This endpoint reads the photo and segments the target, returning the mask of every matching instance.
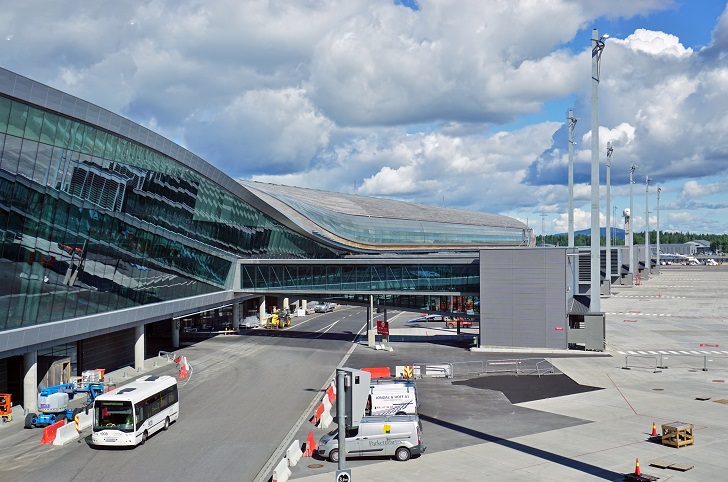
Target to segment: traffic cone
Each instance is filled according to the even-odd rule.
[[[639,460],[637,457],[636,462],[636,463],[634,475],[639,476],[641,476],[641,472],[640,467]]]
[[[652,437],[656,437],[658,435],[657,432],[656,425],[654,421],[652,427],[652,431],[651,435]]]
[[[303,456],[308,457],[312,457],[316,450],[317,446],[312,430],[307,437],[306,446]]]

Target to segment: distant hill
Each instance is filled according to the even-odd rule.
[[[618,228],[613,228],[609,230],[619,239],[625,240],[625,233],[624,229]],[[591,236],[591,229],[585,229],[583,230],[575,231],[575,235],[582,235]],[[600,236],[606,238],[607,234],[607,230],[605,226],[600,229]],[[552,236],[561,236],[568,237],[568,233],[560,233],[551,235]],[[545,236],[549,236],[548,234]]]

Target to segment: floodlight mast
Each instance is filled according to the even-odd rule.
[[[590,304],[589,311],[593,313],[601,312],[600,303],[601,286],[600,239],[599,196],[599,153],[598,90],[600,78],[600,62],[604,45],[604,41],[608,36],[599,37],[597,28],[592,31],[592,81],[591,104],[592,113],[591,118],[591,242],[590,259],[591,263],[590,282]]]
[[[629,274],[631,274],[633,281],[635,272],[634,267],[634,239],[633,235],[634,229],[633,219],[632,217],[634,212],[633,205],[633,189],[634,181],[633,177],[637,167],[636,165],[632,165],[630,169],[630,221],[629,228],[630,226],[629,239]]]
[[[649,186],[651,179],[646,176],[646,187],[645,210],[646,217],[645,222],[645,274],[648,278],[651,272],[651,258],[650,253],[649,230],[649,215],[648,200]]]
[[[657,232],[656,237],[657,235],[656,243],[657,241],[656,252],[657,272],[659,275],[660,265],[660,199],[661,187],[657,187],[657,225],[656,230]]]
[[[611,261],[611,221],[610,217],[611,211],[610,186],[611,180],[611,159],[613,151],[613,147],[611,145],[611,141],[607,143],[606,184],[606,228],[605,232],[606,242],[606,277],[608,292],[608,294],[611,294],[611,284],[612,280]]]
[[[567,116],[569,133],[568,160],[568,247],[573,248],[575,244],[574,235],[574,161],[573,157],[574,143],[574,131],[577,120],[573,115],[573,110],[569,109]]]

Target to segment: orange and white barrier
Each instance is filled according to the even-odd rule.
[[[291,467],[296,465],[303,455],[300,444],[298,440],[294,440],[290,447],[286,450],[286,458],[288,461],[288,466]]]
[[[79,438],[79,434],[76,428],[75,423],[70,423],[65,425],[58,428],[56,432],[56,435],[52,442],[53,446],[61,446],[66,444]]]
[[[291,472],[288,466],[287,458],[283,458],[276,466],[273,471],[272,482],[284,482],[288,481],[289,477],[291,476]]]
[[[45,427],[43,433],[40,443],[43,444],[52,444],[55,439],[57,434],[57,430],[65,425],[64,419],[59,421]]]

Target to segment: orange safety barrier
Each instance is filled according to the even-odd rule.
[[[314,415],[310,422],[314,424],[314,425],[318,424],[322,415],[324,411],[324,405],[320,404],[314,412]]]
[[[333,403],[335,401],[336,397],[336,395],[333,386],[329,386],[329,387],[326,391],[326,395],[328,396],[329,402]]]
[[[302,456],[308,457],[312,457],[315,453],[317,448],[317,444],[314,437],[312,430],[308,435],[306,442],[306,448]]]
[[[361,370],[366,371],[370,373],[372,378],[392,378],[391,372],[389,367],[375,367],[373,368],[361,368]]]
[[[44,428],[43,435],[40,444],[52,444],[55,439],[57,434],[57,430],[65,425],[64,419],[59,421]]]

